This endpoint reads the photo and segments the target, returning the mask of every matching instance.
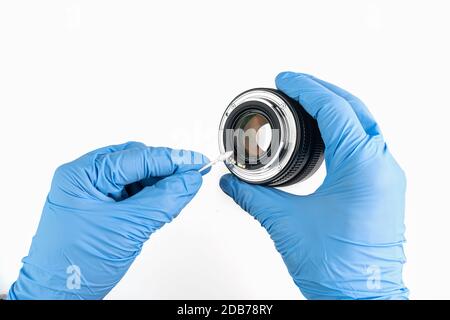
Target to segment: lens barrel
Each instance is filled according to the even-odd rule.
[[[316,120],[311,117],[298,102],[292,99],[279,90],[268,88],[255,88],[242,93],[232,100],[226,109],[221,120],[219,130],[219,147],[221,153],[233,150],[233,155],[226,164],[231,173],[248,183],[272,186],[287,186],[306,179],[312,175],[320,166],[323,161],[324,146]]]

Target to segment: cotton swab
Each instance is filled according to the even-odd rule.
[[[227,160],[233,153],[233,151],[229,151],[219,155],[216,159],[210,162],[198,170],[198,172],[202,172],[203,171],[210,167],[211,167],[217,163],[220,162]]]

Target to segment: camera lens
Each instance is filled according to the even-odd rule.
[[[219,130],[219,146],[221,153],[233,151],[233,155],[227,163],[229,171],[246,182],[274,186],[286,186],[306,179],[314,173],[320,166],[323,160],[324,145],[316,122],[303,108],[299,103],[293,100],[280,91],[268,88],[256,88],[244,92],[239,95],[229,104],[222,117]]]

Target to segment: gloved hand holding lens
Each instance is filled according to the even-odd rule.
[[[241,149],[245,159],[229,164],[230,171],[235,175],[228,174],[222,177],[220,185],[224,192],[264,226],[273,240],[295,282],[307,299],[406,299],[409,294],[402,281],[402,268],[405,258],[403,251],[404,233],[404,209],[406,180],[404,173],[390,153],[377,124],[365,105],[356,97],[336,86],[308,75],[289,72],[278,74],[276,81],[277,88],[290,98],[298,102],[311,117],[316,119],[325,145],[325,158],[327,175],[323,183],[313,194],[306,196],[293,195],[274,188],[252,184],[259,183],[278,185],[276,180],[258,180],[262,175],[258,168],[247,166],[249,160],[244,141]],[[283,173],[284,167],[274,167],[270,169],[275,175]],[[232,109],[239,105],[231,103]],[[239,135],[229,138],[237,140]],[[231,143],[230,149],[238,145]],[[253,120],[255,124],[264,122]]]

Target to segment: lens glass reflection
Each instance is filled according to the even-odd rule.
[[[250,157],[254,157],[258,158],[268,151],[270,147],[272,138],[272,128],[268,119],[264,116],[258,113],[249,113],[241,118],[238,122],[236,127],[239,131],[238,138],[240,140],[239,143],[244,146],[245,153]]]

